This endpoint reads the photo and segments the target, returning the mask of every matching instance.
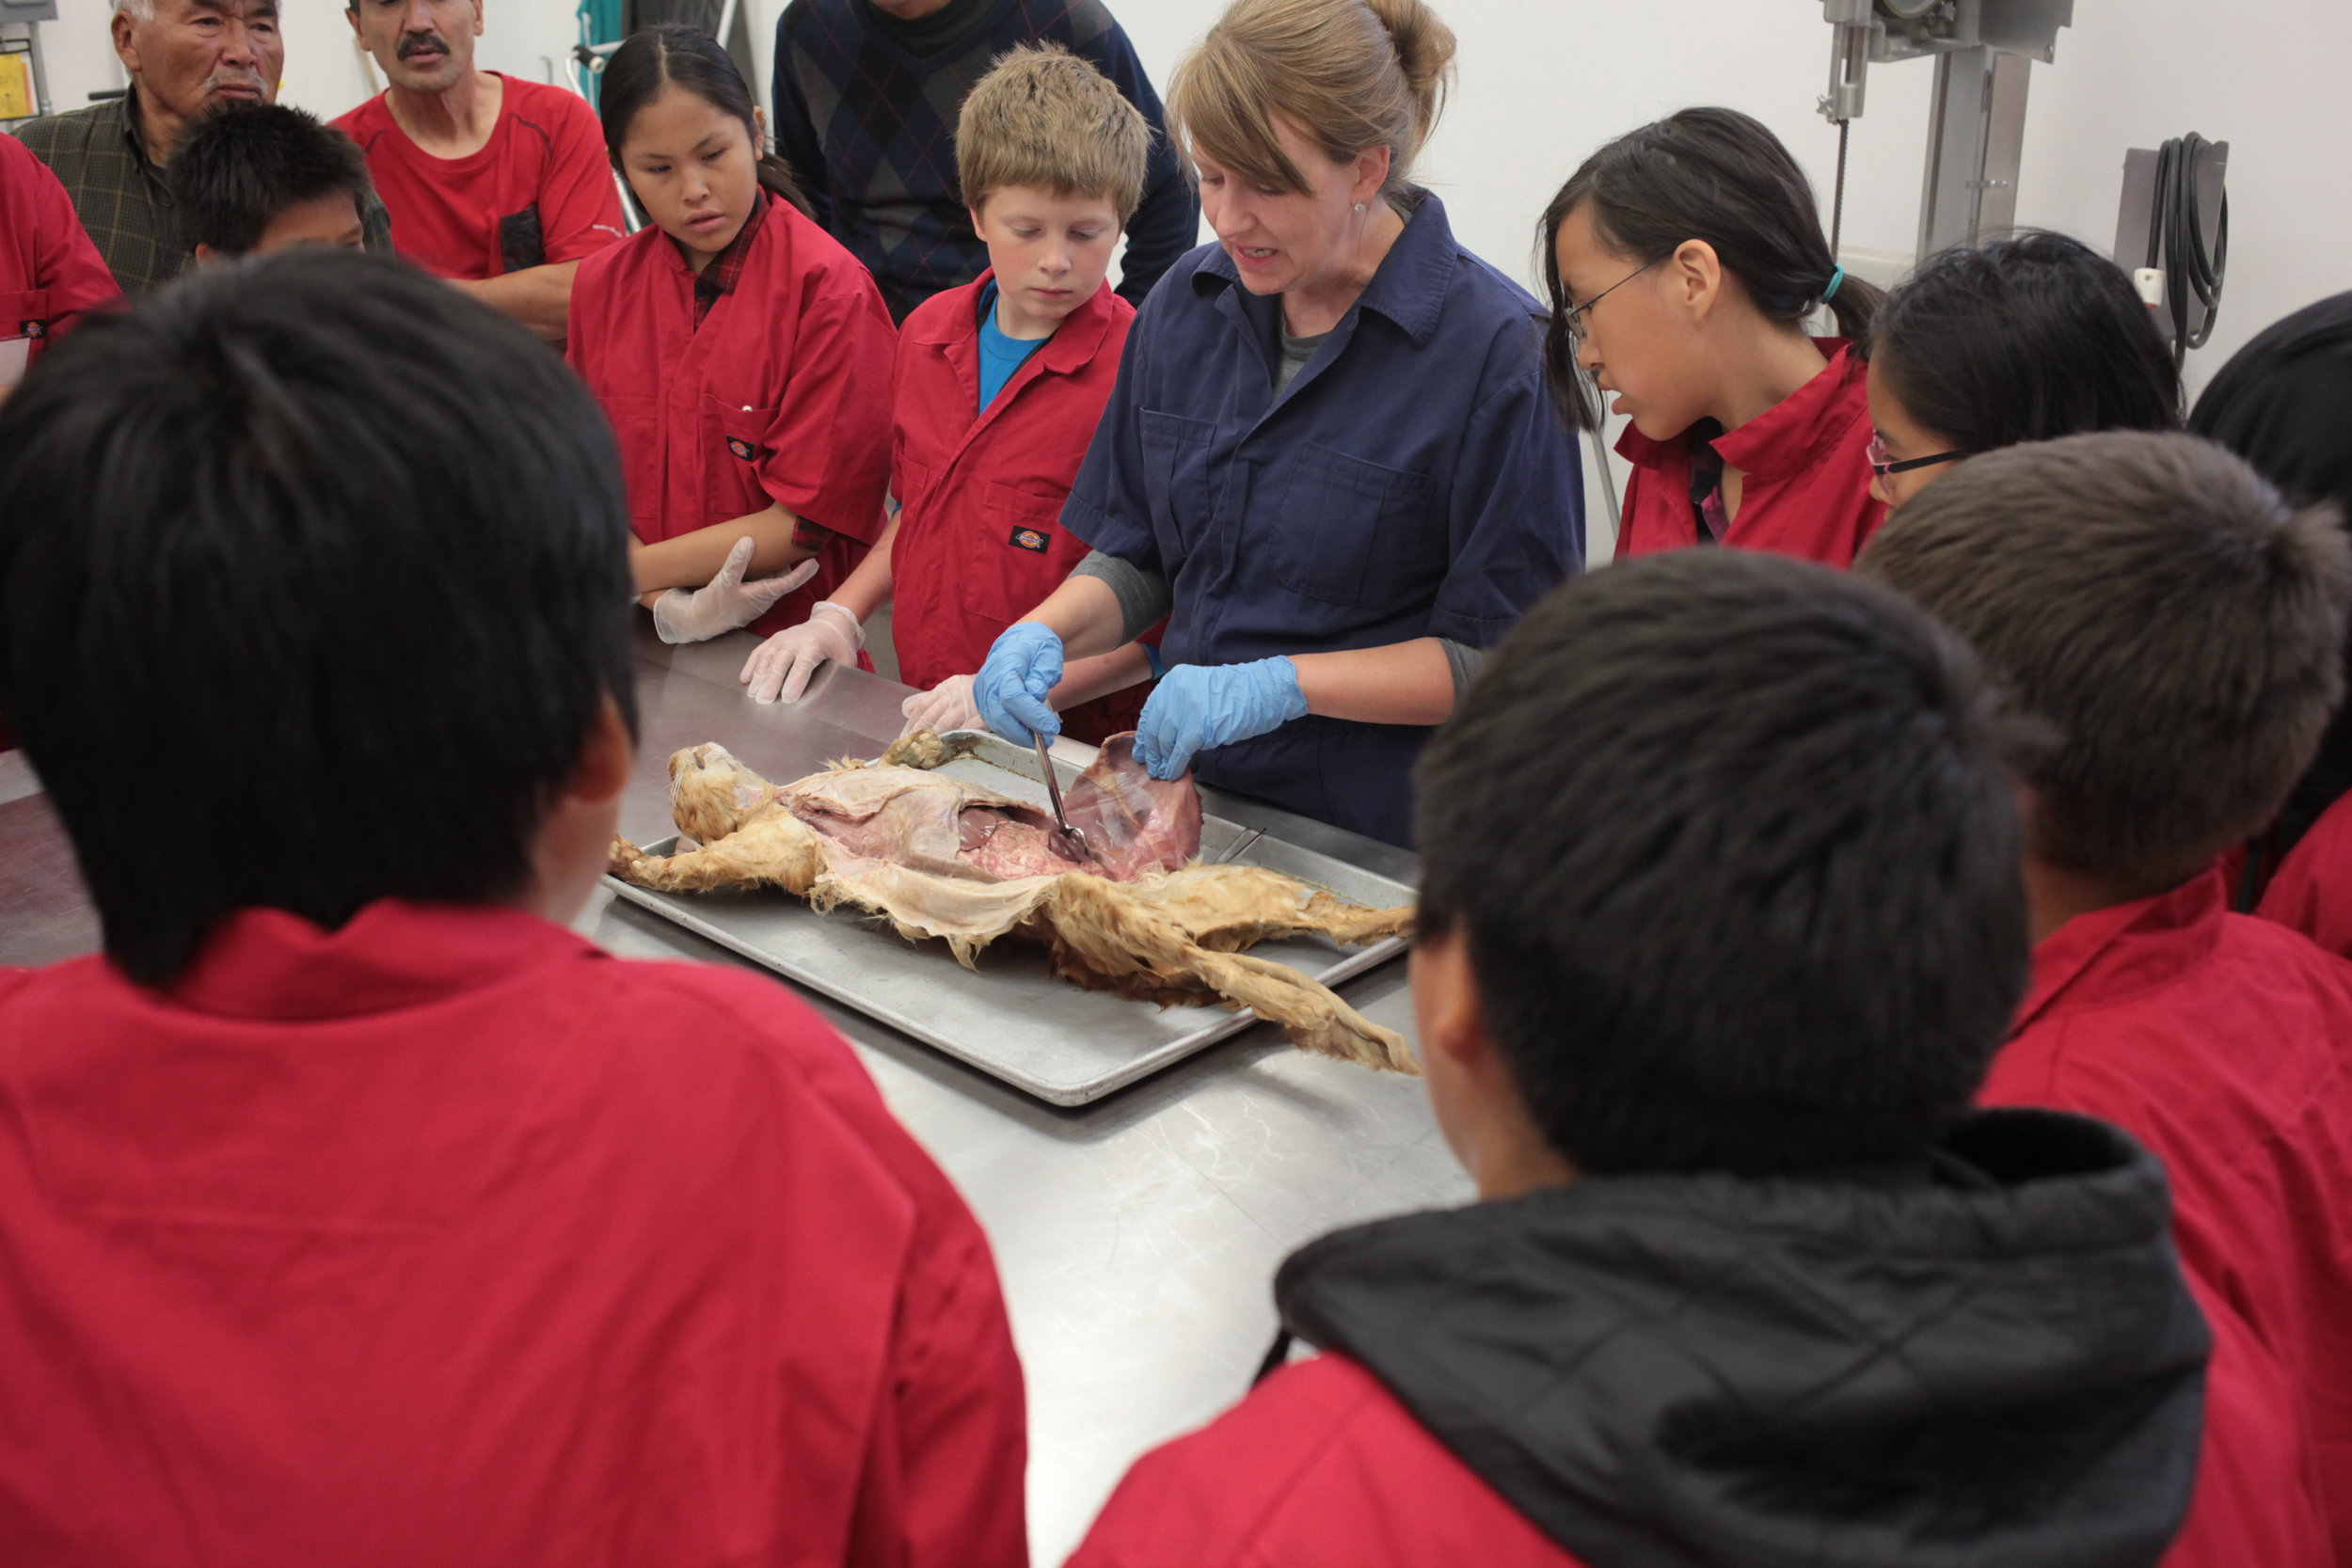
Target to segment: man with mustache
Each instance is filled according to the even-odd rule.
[[[72,197],[78,214],[124,293],[135,301],[178,276],[190,261],[190,246],[182,239],[166,170],[182,133],[194,119],[227,103],[275,103],[285,55],[277,0],[113,0],[112,40],[133,84],[123,98],[32,120],[18,130],[18,137],[52,168]],[[368,249],[390,250],[389,218],[372,192],[361,209]]]
[[[482,0],[347,0],[347,19],[390,84],[385,92],[332,122],[361,145],[374,181],[398,221],[400,253],[555,342],[564,340],[573,272],[580,260],[625,234],[619,199],[595,113],[580,96],[560,88],[474,68],[474,47],[484,24]]]

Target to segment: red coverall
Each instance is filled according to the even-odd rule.
[[[1023,1388],[986,1242],[953,1189],[891,1117],[848,1047],[789,993],[755,976],[709,966],[619,961],[564,928],[514,910],[385,903],[330,934],[277,910],[234,916],[168,993],[137,989],[95,957],[0,977],[0,1559],[15,1568],[107,1563],[273,1568],[708,1563],[1015,1568],[1025,1562]]]
[[[881,531],[890,448],[888,392],[894,329],[870,276],[838,243],[790,205],[762,194],[771,202],[735,286],[695,325],[692,275],[672,238],[653,226],[586,259],[575,276],[566,355],[611,418],[619,446],[633,530],[649,544],[765,510],[772,503],[832,531],[814,580],[782,600],[753,626],[762,636],[800,623],[846,578]]]
[[[2098,1117],[2124,1128],[2164,1162],[2172,1186],[2176,1239],[2188,1275],[2244,1319],[2300,1388],[2316,1453],[2312,1484],[2328,1512],[2338,1551],[2352,1559],[2352,967],[2269,922],[2227,912],[2225,879],[2215,870],[2167,894],[2075,916],[2036,946],[2031,984],[2010,1040],[1996,1057],[1979,1099],[1987,1105],[2042,1105]]]
[[[978,670],[995,638],[1045,599],[1089,552],[1089,546],[1061,527],[1060,513],[1115,382],[1134,309],[1104,283],[1027,358],[984,411],[978,408],[978,301],[993,280],[992,271],[969,285],[943,292],[915,309],[901,328],[893,384],[892,490],[902,507],[892,552],[894,640],[902,680],[920,689]],[[1148,687],[1140,684],[1076,706],[1062,716],[1066,734],[1092,744],[1135,726]]]
[[[1359,1362],[1326,1354],[1281,1369],[1210,1426],[1148,1454],[1129,1472],[1067,1568],[1417,1568],[1457,1563],[1485,1568],[1584,1568],[1583,1561],[1551,1541],[1431,1433]],[[2209,1309],[2214,1339],[2197,1494],[2162,1568],[2329,1568],[2323,1530],[2311,1512],[2282,1505],[2282,1481],[2297,1459],[2296,1413],[2283,1383],[2241,1323]]]
[[[1722,545],[1774,551],[1840,567],[1848,566],[1883,519],[1885,507],[1871,495],[1867,451],[1873,434],[1865,393],[1865,364],[1845,339],[1816,339],[1830,362],[1814,379],[1761,416],[1713,439],[1711,445],[1726,466],[1744,474],[1741,497]],[[1615,448],[1633,467],[1622,505],[1616,554],[1627,557],[1691,546],[1698,539],[1691,495],[1692,457],[1683,440],[1654,441],[1629,425]]]
[[[2352,794],[2338,800],[2302,837],[2285,858],[2265,889],[2256,912],[2263,917],[2297,930],[2331,953],[2352,958]]]

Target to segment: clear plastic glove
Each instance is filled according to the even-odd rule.
[[[1287,657],[1276,657],[1242,664],[1217,666],[1178,665],[1165,673],[1141,713],[1135,746],[1136,758],[1153,778],[1171,781],[1187,771],[1197,752],[1265,734],[1308,713],[1308,706],[1299,687],[1295,665]]]
[[[756,703],[797,703],[819,667],[828,660],[852,664],[864,643],[864,629],[857,616],[845,606],[831,600],[818,601],[806,621],[771,636],[750,656],[739,677]]]
[[[717,574],[705,587],[691,592],[675,587],[655,599],[652,610],[657,631],[664,642],[680,643],[703,641],[751,624],[787,594],[806,582],[818,569],[814,557],[780,576],[743,581],[755,551],[755,541],[747,536],[738,541]]]
[[[955,674],[927,690],[911,695],[901,705],[906,723],[901,736],[927,730],[935,733],[978,728],[984,723],[973,698],[975,676]]]
[[[1034,732],[1054,737],[1060,734],[1060,722],[1046,699],[1063,674],[1063,642],[1054,631],[1037,623],[1024,622],[1012,625],[996,640],[973,684],[973,701],[982,720],[995,734],[1022,745],[1031,744]]]

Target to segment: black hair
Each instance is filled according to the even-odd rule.
[[[2172,359],[2130,280],[2115,263],[2068,235],[2038,231],[1938,252],[1890,294],[1876,317],[1866,352],[1911,418],[1966,453],[1983,452],[2024,442],[2107,430],[2171,431],[2181,424],[2181,388]]]
[[[2352,292],[2322,300],[2270,325],[2231,357],[2197,401],[2187,428],[2229,447],[2298,504],[2333,501],[2341,518],[2352,519],[2352,436],[2345,430],[2345,410],[2352,407]],[[2280,814],[2268,852],[2283,855],[2332,804],[2352,789],[2352,701],[2339,707],[2314,759]],[[2347,689],[2352,690],[2352,641],[2346,644],[2344,665]]]
[[[1557,263],[1558,230],[1578,207],[1589,203],[1596,233],[1606,245],[1641,264],[1663,260],[1691,240],[1705,241],[1767,319],[1794,327],[1826,303],[1842,335],[1858,342],[1867,338],[1882,292],[1849,275],[1828,294],[1836,271],[1813,190],[1783,143],[1761,122],[1730,108],[1690,107],[1617,137],[1590,155],[1561,188],[1540,220],[1542,264],[1552,309],[1545,359],[1554,404],[1573,429],[1597,429],[1602,414],[1576,367],[1567,293]]]
[[[87,321],[0,407],[0,700],[70,832],[113,960],[137,983],[169,985],[220,922],[245,907],[281,908],[331,929],[377,898],[494,902],[528,889],[532,838],[608,700],[634,728],[628,528],[614,440],[579,378],[519,326],[409,265],[352,252],[307,247],[187,278],[127,315]]]
[[[2050,726],[2055,742],[2022,768],[2036,796],[2030,838],[2041,862],[2104,879],[2121,897],[2151,896],[2204,871],[2224,849],[2264,827],[2308,767],[2344,691],[2343,652],[2352,594],[2352,549],[2331,507],[2296,511],[2249,464],[2214,443],[2183,435],[2112,430],[2007,447],[1971,458],[1899,507],[1861,553],[1855,570],[1895,588],[1966,639],[2017,709]]]
[[[742,123],[757,155],[759,185],[808,216],[815,214],[787,164],[766,147],[758,126],[754,97],[732,58],[711,35],[681,24],[662,24],[631,34],[610,57],[599,81],[598,110],[609,157],[616,169],[623,169],[622,150],[631,121],[667,85],[675,84]]]
[[[1586,1174],[1719,1170],[1754,1175],[1917,1159],[1963,1113],[2003,1037],[2026,978],[2027,924],[2004,728],[1965,646],[1890,592],[1822,567],[1760,552],[1695,550],[1635,559],[1562,586],[1522,619],[1426,750],[1416,775],[1423,933],[1463,937],[1491,1037],[1549,1144]]]
[[[191,247],[200,244],[230,256],[251,252],[274,219],[293,207],[339,193],[349,195],[361,214],[373,190],[362,151],[349,137],[304,111],[281,104],[228,103],[198,119],[177,144],[167,171],[182,241]]]

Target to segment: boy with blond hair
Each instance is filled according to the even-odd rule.
[[[1089,63],[1053,44],[1010,51],[962,103],[956,141],[959,180],[991,266],[973,283],[939,293],[912,312],[900,331],[893,379],[892,492],[901,510],[856,572],[803,624],[770,638],[742,671],[756,701],[796,701],[824,660],[855,661],[866,618],[894,600],[893,634],[902,680],[925,689],[905,705],[910,728],[977,727],[970,684],[996,636],[1056,588],[1089,552],[1086,544],[1062,527],[1058,515],[1112,389],[1134,310],[1105,281],[1112,252],[1143,194],[1152,134],[1142,115]],[[1094,742],[1135,725],[1151,665],[1143,646],[1135,643],[1071,665],[1054,697],[1072,735]]]

